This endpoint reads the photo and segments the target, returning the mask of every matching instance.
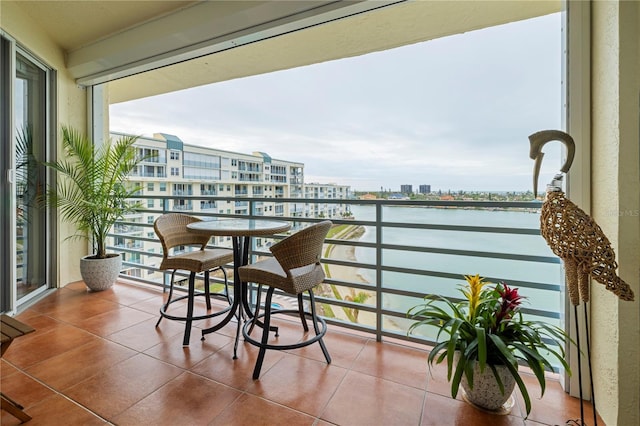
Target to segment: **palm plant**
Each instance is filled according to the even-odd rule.
[[[28,222],[29,218],[30,208],[34,206],[35,196],[40,180],[40,175],[39,164],[33,151],[33,132],[31,126],[26,125],[17,130],[16,141],[16,160],[15,175],[17,198],[19,201],[16,207],[17,211],[17,217],[19,222]]]
[[[505,282],[489,288],[483,278],[476,276],[465,276],[468,285],[459,289],[465,297],[462,301],[455,303],[444,297],[437,295],[425,295],[426,303],[409,309],[408,316],[416,320],[409,328],[409,334],[417,328],[426,325],[438,327],[437,342],[428,357],[429,368],[435,363],[447,362],[447,377],[451,384],[451,397],[456,398],[463,375],[473,389],[474,365],[477,361],[480,372],[490,367],[503,395],[506,391],[494,366],[505,365],[520,389],[525,403],[527,416],[531,409],[530,396],[518,371],[518,362],[528,366],[536,376],[543,395],[545,388],[545,369],[553,370],[553,367],[545,355],[555,357],[570,374],[569,367],[565,360],[565,355],[563,345],[566,340],[571,341],[562,329],[544,322],[525,319],[521,311],[522,298],[518,293],[518,289],[509,287]]]
[[[94,248],[94,259],[107,259],[106,246],[107,234],[117,220],[134,211],[137,205],[127,200],[139,191],[139,186],[133,185],[127,186],[126,179],[143,159],[138,157],[133,146],[138,137],[132,136],[125,136],[115,141],[110,139],[97,147],[84,135],[71,127],[62,126],[62,142],[66,157],[54,163],[46,163],[47,166],[57,171],[60,176],[56,186],[49,187],[46,196],[47,203],[57,208],[63,219],[76,225],[78,233],[69,238],[90,238]]]

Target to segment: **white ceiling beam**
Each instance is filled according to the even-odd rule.
[[[123,31],[70,52],[67,59],[67,68],[80,85],[98,84],[219,52],[356,14],[402,2],[406,0],[372,1],[303,1],[203,1],[167,15]]]

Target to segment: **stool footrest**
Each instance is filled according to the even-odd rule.
[[[249,334],[248,329],[252,326],[252,321],[245,322],[242,330],[244,339],[249,343],[255,346],[267,349],[282,350],[288,350],[302,348],[317,342],[325,336],[327,329],[327,325],[323,318],[316,316],[316,320],[320,327],[319,332],[310,338],[298,343],[282,345],[268,344],[264,344],[259,341],[252,338]],[[287,309],[285,310],[271,310],[271,316],[278,314],[294,314],[299,315],[300,311],[291,309],[292,310]],[[309,312],[303,311],[305,317],[310,318],[313,322],[313,315]],[[262,318],[266,314],[260,314],[256,320]]]

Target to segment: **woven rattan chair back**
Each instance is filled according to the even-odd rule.
[[[323,221],[301,230],[270,247],[270,250],[289,277],[292,269],[314,264],[319,265],[325,238],[332,224],[332,221]]]
[[[163,260],[170,256],[170,250],[176,247],[190,245],[200,246],[202,251],[208,242],[210,237],[206,235],[197,234],[188,231],[187,224],[202,221],[195,217],[179,213],[168,213],[158,217],[154,223],[154,229],[159,238],[163,248]]]

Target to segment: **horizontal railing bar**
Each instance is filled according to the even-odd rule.
[[[383,250],[387,249],[391,250],[420,252],[440,254],[457,255],[476,257],[525,261],[531,261],[541,263],[552,263],[557,264],[561,261],[557,258],[542,256],[519,255],[504,253],[464,250],[448,249],[425,247],[410,246],[398,245],[382,244],[381,247]]]
[[[172,211],[197,216],[204,220],[242,218],[287,220],[293,223],[292,231],[283,234],[262,237],[262,245],[258,247],[255,243],[250,248],[250,258],[271,256],[265,242],[275,243],[307,224],[324,220],[319,217],[309,217],[333,205],[342,206],[333,211],[349,212],[348,206],[364,206],[367,220],[338,216],[330,218],[334,225],[359,227],[374,231],[374,242],[350,239],[339,231],[325,240],[325,250],[333,245],[347,251],[358,249],[373,250],[375,254],[373,263],[363,263],[345,258],[323,258],[322,263],[328,267],[354,268],[353,272],[344,275],[336,274],[339,278],[328,276],[324,281],[327,292],[316,293],[316,302],[334,310],[335,317],[324,318],[328,323],[362,332],[375,334],[378,339],[385,337],[423,344],[433,344],[429,339],[408,335],[391,327],[381,318],[407,320],[406,312],[397,307],[384,307],[380,300],[389,296],[422,299],[425,293],[400,286],[393,288],[386,273],[398,273],[418,277],[444,278],[463,282],[460,273],[394,266],[384,263],[385,251],[396,256],[402,252],[425,253],[520,262],[531,262],[539,264],[561,265],[560,259],[552,256],[520,254],[438,247],[424,247],[384,242],[385,234],[399,230],[412,231],[464,232],[511,235],[523,237],[529,235],[540,236],[539,228],[484,226],[472,224],[422,223],[401,222],[397,220],[385,221],[394,207],[413,207],[419,209],[450,209],[512,211],[522,211],[537,214],[542,205],[540,201],[523,202],[519,201],[498,202],[486,201],[359,200],[334,198],[320,199],[248,197],[197,195],[173,195],[169,196],[142,195],[131,198],[137,200],[160,200],[151,208],[141,208],[116,224],[129,230],[123,233],[111,232],[108,237],[138,244],[160,243],[158,239],[149,236],[154,224],[144,220],[144,214],[158,216]],[[561,285],[556,283],[533,282],[508,279],[508,285],[557,293],[560,298]],[[162,252],[151,252],[138,247],[112,246],[108,249],[118,252],[161,259]],[[523,313],[553,320],[561,318],[560,312],[524,307]],[[121,275],[122,278],[165,288],[169,274],[164,272],[161,279],[150,280],[130,275]],[[267,216],[262,213],[262,203],[267,203],[283,211],[288,208],[277,206],[288,204],[297,211],[293,216],[270,212]],[[350,282],[352,273],[355,278],[358,269],[374,272],[374,282]],[[378,318],[371,324],[352,322],[354,310],[374,315]],[[342,299],[348,295],[344,292],[370,292],[373,297],[360,303]],[[139,269],[135,275],[143,275],[142,271],[162,272],[155,267],[131,262],[124,262],[125,268]],[[185,200],[184,205],[193,205],[192,209],[174,209],[170,200]],[[198,199],[215,208],[199,211]],[[179,280],[187,279],[188,273],[177,273]],[[484,277],[491,282],[503,281],[498,277]],[[223,283],[222,279],[212,277],[214,283]],[[221,243],[206,247],[227,247]],[[232,208],[229,213],[219,212],[228,207]],[[186,291],[186,287],[178,286],[177,291]],[[233,276],[229,273],[229,282],[233,286]],[[235,201],[241,201],[244,205],[236,206]],[[287,298],[293,296],[277,292]],[[314,205],[321,205],[317,208],[308,207]],[[337,294],[335,287],[341,288]],[[255,299],[255,289],[251,293]],[[497,222],[485,222],[490,225]],[[228,205],[226,201],[235,202]]]

